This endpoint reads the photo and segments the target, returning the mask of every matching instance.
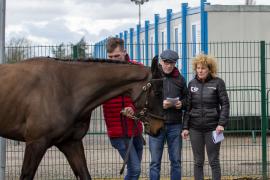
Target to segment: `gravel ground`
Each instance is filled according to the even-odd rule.
[[[262,153],[261,137],[249,134],[225,135],[225,139],[222,144],[220,158],[221,162],[222,174],[224,179],[238,179],[235,177],[242,177],[242,179],[247,179],[250,177],[261,177],[262,167]],[[116,150],[112,148],[104,129],[105,129],[104,121],[99,118],[102,117],[102,110],[99,108],[92,113],[92,118],[89,131],[92,135],[87,135],[84,139],[84,143],[88,166],[91,176],[95,179],[115,179],[123,177],[118,174],[122,165],[122,161],[119,156]],[[39,167],[35,179],[42,180],[61,180],[74,179],[74,176],[69,166],[67,161],[61,152],[57,148],[53,147],[48,150]],[[11,140],[7,140],[6,165],[6,179],[9,180],[18,179],[21,169],[25,144],[16,142]],[[182,156],[182,175],[188,179],[192,179],[193,175],[193,158],[189,140],[183,141]],[[142,170],[141,177],[147,179],[149,171],[149,157],[148,137],[145,135],[146,143],[144,150],[142,164]],[[167,148],[165,147],[162,160],[161,175],[165,179],[170,177],[170,167]],[[268,136],[267,141],[268,167],[268,177],[270,177],[270,155],[270,137]],[[210,177],[211,173],[208,162],[206,157],[205,168],[205,176]]]
[[[251,136],[244,136],[240,137],[232,136],[227,136],[223,142],[220,156],[222,169],[222,175],[227,178],[236,177],[260,177],[262,169],[261,166],[261,139],[258,135],[254,140]],[[119,171],[122,165],[122,161],[116,151],[111,146],[106,135],[87,135],[84,140],[85,150],[87,158],[88,166],[91,175],[94,179],[103,178],[120,178]],[[38,172],[36,175],[36,179],[52,180],[69,179],[74,179],[73,174],[63,154],[54,147],[48,150],[39,167]],[[25,144],[8,140],[7,147],[6,161],[7,165],[6,170],[6,179],[18,179],[22,163]],[[193,158],[189,141],[183,141],[182,162],[183,177],[193,177],[192,167],[193,169]],[[149,170],[149,159],[148,142],[145,147],[142,164],[142,178],[147,178]],[[161,171],[162,177],[169,177],[170,171],[170,167],[168,157],[167,148],[165,148],[163,158],[162,169]],[[205,167],[205,176],[211,176],[211,174],[208,163],[206,160]],[[268,162],[268,175],[269,177],[270,167]],[[270,144],[270,138],[268,138],[268,144]],[[268,155],[270,151],[268,146]],[[148,140],[146,136],[146,142]]]

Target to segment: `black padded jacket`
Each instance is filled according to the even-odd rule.
[[[182,103],[182,107],[181,109],[177,109],[174,107],[166,109],[164,109],[164,115],[165,123],[168,124],[182,124],[183,114],[184,109],[185,111],[187,95],[188,92],[186,82],[184,78],[180,73],[177,68],[174,68],[173,72],[172,73],[167,75],[163,74],[163,101],[167,98],[173,98],[178,97],[179,99]]]
[[[191,128],[203,131],[215,130],[218,124],[224,127],[227,125],[229,117],[229,100],[224,81],[220,78],[217,77],[213,78],[209,75],[205,82],[198,80],[197,77],[190,81],[188,86],[187,109],[186,113],[184,118],[183,129],[187,129]]]

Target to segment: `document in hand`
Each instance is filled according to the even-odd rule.
[[[179,98],[179,97],[172,98],[168,97],[165,99],[169,101],[174,105],[178,102]]]
[[[216,144],[222,141],[223,139],[224,141],[224,136],[223,132],[218,134],[217,133],[215,129],[212,133],[213,142]]]

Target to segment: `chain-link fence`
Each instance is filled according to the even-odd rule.
[[[216,57],[218,61],[218,76],[225,80],[231,104],[230,115],[230,122],[225,132],[225,139],[222,144],[220,157],[222,170],[223,177],[242,177],[250,176],[263,178],[269,177],[270,168],[269,164],[270,158],[269,154],[270,152],[269,124],[270,84],[270,56],[270,44],[259,42],[217,42],[208,44],[208,53]],[[116,150],[112,148],[106,134],[106,128],[104,123],[102,110],[99,106],[92,114],[89,132],[84,139],[84,143],[88,166],[91,176],[96,179],[101,178],[120,178],[119,172],[122,162]],[[105,47],[102,47],[102,52],[94,52],[97,48],[91,45],[82,47],[61,45],[61,46],[6,47],[6,54],[7,60],[11,63],[19,61],[23,59],[35,56],[47,56],[71,59],[97,57],[106,57]],[[40,165],[35,179],[74,179],[73,174],[65,158],[58,149],[52,147],[46,154]],[[7,154],[6,179],[18,179],[23,158],[24,147],[24,143],[7,140]],[[183,55],[181,50],[184,44],[173,44],[171,47],[177,51],[181,57],[186,57],[178,62],[177,66],[189,82],[193,78],[193,74],[191,65],[192,59],[198,52],[200,48],[200,44],[187,43],[186,45],[186,56]],[[182,151],[182,175],[185,177],[193,177],[193,157],[189,140],[184,140]],[[144,150],[142,164],[142,178],[148,178],[150,157],[148,143],[148,138],[145,134],[146,144]],[[162,162],[161,177],[169,177],[170,171],[170,165],[167,150],[165,146]],[[141,58],[139,61],[147,65],[151,65],[151,59],[154,53],[148,53],[149,57],[145,57],[144,46],[141,45]],[[206,158],[205,167],[205,175],[211,177],[211,171]],[[160,45],[160,52],[164,46]],[[149,51],[153,48],[150,44]]]

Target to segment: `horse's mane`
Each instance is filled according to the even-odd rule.
[[[122,61],[117,60],[113,60],[101,58],[89,58],[81,59],[83,58],[72,60],[74,59],[64,59],[51,57],[47,56],[49,57],[35,57],[27,59],[23,61],[20,62],[23,63],[27,63],[43,61],[51,62],[52,61],[60,63],[75,64],[95,63],[104,63],[121,64],[125,64],[138,65],[137,63]]]

